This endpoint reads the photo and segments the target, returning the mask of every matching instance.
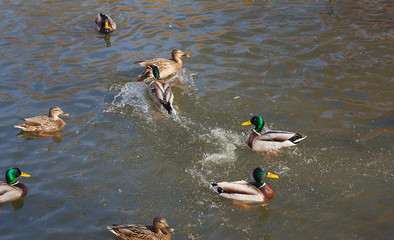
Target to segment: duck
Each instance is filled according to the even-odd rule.
[[[97,16],[95,20],[97,32],[98,30],[100,33],[104,33],[107,34],[113,32],[117,28],[116,24],[109,15],[106,14],[102,12],[100,12]]]
[[[150,95],[150,96],[156,105],[157,106],[161,106],[168,111],[168,114],[176,113],[173,107],[173,102],[174,96],[172,92],[170,84],[160,79],[160,74],[158,66],[154,65],[151,65],[147,68],[151,69],[153,74],[155,78],[148,86],[148,91]]]
[[[172,59],[160,58],[153,59],[144,61],[137,61],[133,63],[136,65],[142,66],[146,67],[146,68],[142,74],[138,79],[138,81],[149,80],[154,78],[152,71],[148,66],[152,65],[156,65],[160,70],[161,78],[165,79],[170,76],[176,72],[183,66],[183,61],[182,63],[181,57],[189,57],[189,54],[184,53],[180,50],[175,48],[172,52]]]
[[[16,200],[26,195],[28,191],[27,187],[21,182],[16,180],[19,177],[31,177],[30,175],[22,172],[19,168],[15,167],[8,169],[5,174],[6,182],[0,181],[0,204]]]
[[[68,114],[63,112],[59,107],[55,106],[54,106],[50,108],[48,116],[37,116],[29,118],[21,118],[19,119],[24,121],[26,122],[20,125],[14,125],[14,127],[26,132],[35,132],[40,133],[45,132],[49,133],[50,132],[55,132],[61,130],[66,124],[62,119],[58,117],[59,115],[68,116],[70,115]]]
[[[121,225],[107,226],[107,229],[118,237],[123,240],[171,240],[171,234],[174,233],[174,229],[169,227],[168,222],[162,217],[158,216],[153,219],[153,226],[147,226],[136,224],[125,225]]]
[[[229,182],[225,181],[217,182],[210,183],[210,188],[220,195],[219,196],[239,201],[252,202],[262,202],[272,198],[273,196],[273,191],[271,187],[263,181],[263,177],[274,178],[279,178],[279,176],[266,171],[261,167],[256,167],[253,172],[253,176],[255,181],[245,181],[247,180]]]
[[[306,138],[308,136],[302,136],[301,134],[287,131],[273,130],[263,131],[265,123],[263,118],[259,116],[254,116],[248,121],[241,124],[244,125],[248,125],[253,124],[256,128],[252,129],[246,142],[250,148],[256,151],[265,151],[276,150],[283,147],[287,147],[294,146]]]

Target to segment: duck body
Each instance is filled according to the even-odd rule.
[[[153,226],[147,226],[138,224],[122,225],[107,226],[107,229],[117,236],[123,240],[171,240],[171,234],[175,231],[169,227],[165,219],[161,217],[155,217],[153,224]]]
[[[28,191],[27,187],[21,182],[20,181],[16,181],[16,178],[20,176],[26,177],[30,177],[31,176],[27,174],[22,172],[17,168],[11,168],[7,170],[6,175],[6,182],[0,181],[0,204],[13,201],[18,199],[26,195]]]
[[[259,167],[253,171],[253,175],[256,181],[246,181],[246,180],[230,182],[224,181],[218,182],[214,182],[210,184],[210,188],[220,195],[219,196],[239,201],[250,202],[262,202],[272,198],[273,196],[273,191],[271,187],[263,181],[263,177],[275,178],[279,178],[278,176],[269,172],[265,172],[263,168]]]
[[[269,185],[265,183],[260,187],[258,187],[256,181],[249,181],[243,180],[243,181],[211,183],[210,188],[219,194],[219,196],[235,200],[249,202],[262,202],[272,198],[273,196],[273,190]]]
[[[283,131],[277,131],[273,130],[267,131],[261,134],[257,133],[254,129],[252,129],[247,140],[247,143],[249,147],[256,151],[260,151],[275,150],[284,147],[289,147],[294,146],[304,139],[307,137],[305,137],[298,133]]]
[[[189,55],[184,53],[180,50],[175,48],[172,52],[172,58],[170,59],[163,58],[159,58],[143,61],[138,61],[133,64],[135,64],[141,66],[145,66],[146,68],[139,79],[137,80],[139,81],[154,79],[154,76],[152,70],[149,66],[154,65],[158,67],[160,71],[161,78],[164,79],[168,78],[170,76],[179,70],[183,65],[183,63],[180,57],[189,57]]]
[[[57,116],[59,115],[68,116],[70,115],[65,113],[58,107],[52,107],[49,112],[49,116],[37,116],[29,118],[22,118],[20,119],[25,121],[25,123],[20,125],[14,125],[15,128],[19,128],[23,131],[30,132],[55,132],[61,130],[66,124],[62,119]]]
[[[113,32],[117,28],[116,24],[112,19],[111,17],[104,13],[100,12],[97,16],[95,20],[96,25],[96,29],[98,32],[107,34]]]
[[[172,92],[170,84],[160,79],[161,72],[159,72],[158,67],[155,65],[151,65],[147,68],[152,69],[154,76],[156,79],[151,82],[148,87],[148,91],[150,95],[150,96],[156,105],[165,108],[168,112],[169,114],[176,113],[174,109],[173,108],[173,102],[174,96]]]
[[[306,138],[306,136],[302,136],[301,134],[287,131],[273,130],[264,131],[264,120],[258,116],[254,116],[251,120],[246,122],[242,123],[242,125],[247,125],[252,124],[256,127],[252,129],[246,142],[250,148],[256,151],[266,151],[275,150],[279,149],[283,147],[289,147],[294,146]]]

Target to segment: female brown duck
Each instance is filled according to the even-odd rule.
[[[61,115],[65,116],[69,116],[69,114],[64,113],[59,107],[53,106],[49,111],[49,112],[48,116],[37,116],[25,119],[21,118],[22,121],[23,119],[26,123],[19,125],[14,125],[15,128],[19,128],[23,131],[30,132],[36,132],[40,133],[45,132],[55,132],[60,130],[64,127],[66,123],[61,119],[57,116]]]
[[[158,216],[153,219],[153,226],[146,226],[137,224],[112,226],[107,226],[107,229],[117,236],[124,240],[171,240],[171,235],[174,231],[174,229],[170,228],[168,224],[164,218]]]
[[[151,68],[148,67],[151,65],[156,65],[160,71],[160,75],[163,80],[179,70],[183,65],[183,63],[180,57],[189,57],[189,55],[185,53],[178,49],[174,49],[172,52],[172,59],[159,58],[143,61],[138,61],[134,63],[134,64],[147,67],[146,68],[144,72],[143,72],[141,77],[137,81],[142,81],[146,79],[154,79],[154,76]]]

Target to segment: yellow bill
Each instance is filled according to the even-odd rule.
[[[108,29],[109,27],[108,21],[105,21],[105,29]]]
[[[275,174],[273,174],[269,172],[268,171],[267,177],[270,178],[279,178],[279,176]]]
[[[69,116],[71,115],[67,113],[63,113],[59,115],[67,116]]]
[[[23,172],[21,173],[21,177],[30,177],[32,176]]]
[[[242,125],[250,125],[251,123],[250,119],[249,121],[242,123]]]

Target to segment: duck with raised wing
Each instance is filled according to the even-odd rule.
[[[49,133],[50,132],[55,132],[61,130],[66,124],[62,119],[58,117],[59,115],[68,116],[70,115],[68,114],[63,112],[59,107],[55,106],[49,110],[49,115],[47,116],[37,116],[29,118],[22,118],[20,119],[25,121],[25,123],[20,125],[14,125],[15,128],[19,128],[23,131],[30,132],[36,132],[40,133],[45,132]]]
[[[16,180],[19,177],[30,177],[30,175],[22,172],[19,168],[14,167],[9,169],[8,169],[5,174],[6,182],[4,182],[0,181],[0,204],[16,200],[26,195],[28,191],[27,187],[21,182]]]
[[[147,68],[151,69],[154,76],[156,80],[154,80],[150,83],[148,87],[148,91],[151,97],[154,102],[158,107],[162,106],[163,107],[167,110],[169,114],[176,113],[173,107],[173,102],[174,96],[171,90],[171,87],[169,83],[162,80],[160,80],[160,75],[159,68],[155,65],[151,65]]]
[[[272,130],[264,131],[263,130],[265,124],[264,119],[259,116],[255,116],[250,119],[252,120],[242,123],[242,125],[248,125],[252,124],[256,127],[251,130],[250,134],[247,140],[247,143],[249,147],[256,151],[266,151],[275,150],[283,147],[287,147],[294,146],[306,138],[306,136],[302,136],[301,134],[287,131]]]
[[[116,24],[112,19],[111,17],[104,13],[100,12],[97,16],[95,20],[97,32],[98,30],[100,33],[104,33],[107,34],[113,32],[117,28]]]
[[[145,70],[142,74],[138,81],[142,81],[148,79],[154,79],[154,75],[153,74],[152,69],[149,68],[150,65],[155,65],[159,68],[161,77],[163,79],[165,79],[170,76],[176,72],[183,66],[183,61],[182,63],[181,57],[189,57],[189,55],[185,53],[178,49],[174,49],[172,52],[172,59],[160,58],[153,59],[144,61],[138,61],[134,63],[134,64],[147,67],[146,68]]]
[[[273,198],[273,191],[271,187],[263,181],[263,177],[274,178],[280,178],[276,175],[266,171],[261,167],[257,167],[253,172],[253,176],[256,181],[246,181],[246,180],[230,182],[224,181],[211,183],[210,188],[219,194],[219,196],[239,201],[252,202],[262,202],[269,199]]]
[[[153,221],[153,226],[147,226],[136,224],[125,225],[121,225],[107,226],[107,229],[117,236],[123,240],[171,240],[171,233],[174,233],[174,229],[170,228],[166,220],[162,217],[156,216]]]

